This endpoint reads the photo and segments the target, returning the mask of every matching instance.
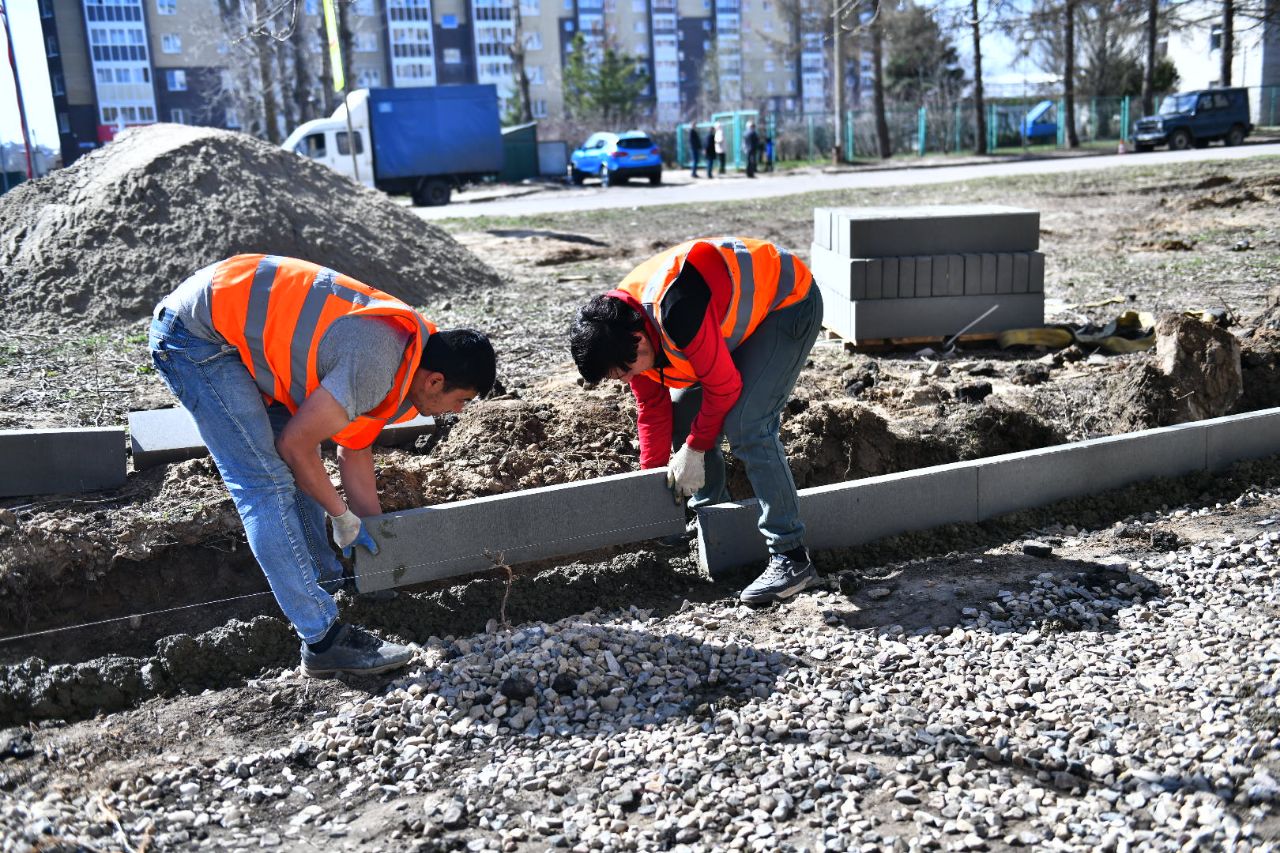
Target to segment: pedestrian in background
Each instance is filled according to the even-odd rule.
[[[690,147],[692,164],[691,169],[691,178],[698,178],[698,167],[699,159],[702,153],[703,143],[697,129],[696,123],[691,123],[689,131],[689,143]]]
[[[724,131],[721,123],[716,122],[714,132],[714,152],[719,161],[719,171],[722,176],[725,174],[726,162],[726,153]]]
[[[754,122],[749,120],[743,142],[743,151],[746,157],[746,173],[748,178],[755,178],[761,146],[760,138]]]
[[[774,141],[770,135],[766,138],[764,147],[765,163],[764,171],[769,172],[773,172],[775,150],[774,145]]]
[[[706,137],[706,144],[705,149],[707,165],[706,173],[708,178],[713,178],[715,171],[714,167],[716,156],[716,143],[718,124],[714,128],[708,129]]]

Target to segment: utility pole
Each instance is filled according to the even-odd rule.
[[[3,21],[9,60],[13,74],[27,167],[27,176],[29,181],[34,178],[30,139],[20,81],[7,9],[4,0],[0,0],[0,17]],[[2,171],[4,165],[0,165]]]
[[[834,124],[835,132],[833,150],[833,163],[838,166],[842,161],[842,144],[843,89],[841,51],[841,0],[835,0],[833,12],[833,61],[834,69],[833,78],[834,82],[833,105],[835,116]]]

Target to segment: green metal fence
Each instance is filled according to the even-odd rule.
[[[755,111],[724,112],[711,117],[725,126],[728,161],[732,168],[742,168],[741,139],[746,120],[756,120],[762,137],[773,138],[776,161],[830,161],[838,133],[845,159],[866,160],[880,157],[874,112],[869,109],[848,110],[838,124],[831,113],[796,115],[766,114],[757,118]],[[968,154],[976,150],[976,119],[971,100],[920,107],[891,107],[885,111],[892,156]],[[984,111],[987,151],[999,154],[1067,147],[1066,106],[1063,98],[1033,99],[988,99]],[[1078,95],[1073,108],[1078,142],[1085,147],[1112,147],[1129,140],[1133,125],[1142,114],[1141,99],[1135,96],[1122,97]],[[1256,127],[1280,129],[1280,86],[1250,88],[1251,117]],[[677,126],[677,160],[688,164],[687,123]],[[1039,105],[1048,104],[1038,122],[1028,124],[1026,117]],[[709,124],[699,121],[700,132]]]

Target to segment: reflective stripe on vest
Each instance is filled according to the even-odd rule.
[[[275,256],[240,255],[218,264],[212,280],[212,319],[214,327],[239,353],[264,398],[284,404],[292,413],[319,384],[315,359],[320,341],[332,323],[345,316],[380,316],[393,319],[412,336],[387,397],[372,410],[359,416],[332,438],[341,445],[358,449],[368,446],[386,423],[400,421],[416,413],[406,393],[428,337],[436,329],[408,305],[383,292],[309,262]]]
[[[625,278],[618,288],[636,298],[660,335],[660,346],[670,366],[647,371],[646,375],[670,387],[683,387],[697,383],[697,378],[687,360],[666,333],[662,323],[661,302],[667,290],[678,276],[693,245],[701,241],[715,246],[726,264],[733,287],[720,329],[728,350],[732,352],[746,340],[769,314],[798,302],[807,295],[812,279],[809,269],[788,251],[765,241],[730,237],[687,242],[660,254],[640,265]]]

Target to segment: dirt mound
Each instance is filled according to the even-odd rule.
[[[373,191],[360,187],[329,169],[243,134],[210,129],[161,124],[130,131],[109,145],[40,180],[26,183],[0,198],[0,284],[8,309],[5,322],[50,326],[83,319],[94,326],[146,316],[160,298],[199,267],[238,253],[264,252],[305,258],[341,271],[417,305],[428,305],[433,294],[498,282],[496,274],[442,230],[427,223]]]
[[[1129,431],[1184,423],[1221,416],[1231,410],[1243,392],[1240,343],[1229,331],[1183,315],[1168,314],[1161,317],[1156,324],[1157,342],[1155,360],[1135,363],[1119,379],[1111,396],[1118,431]]]

